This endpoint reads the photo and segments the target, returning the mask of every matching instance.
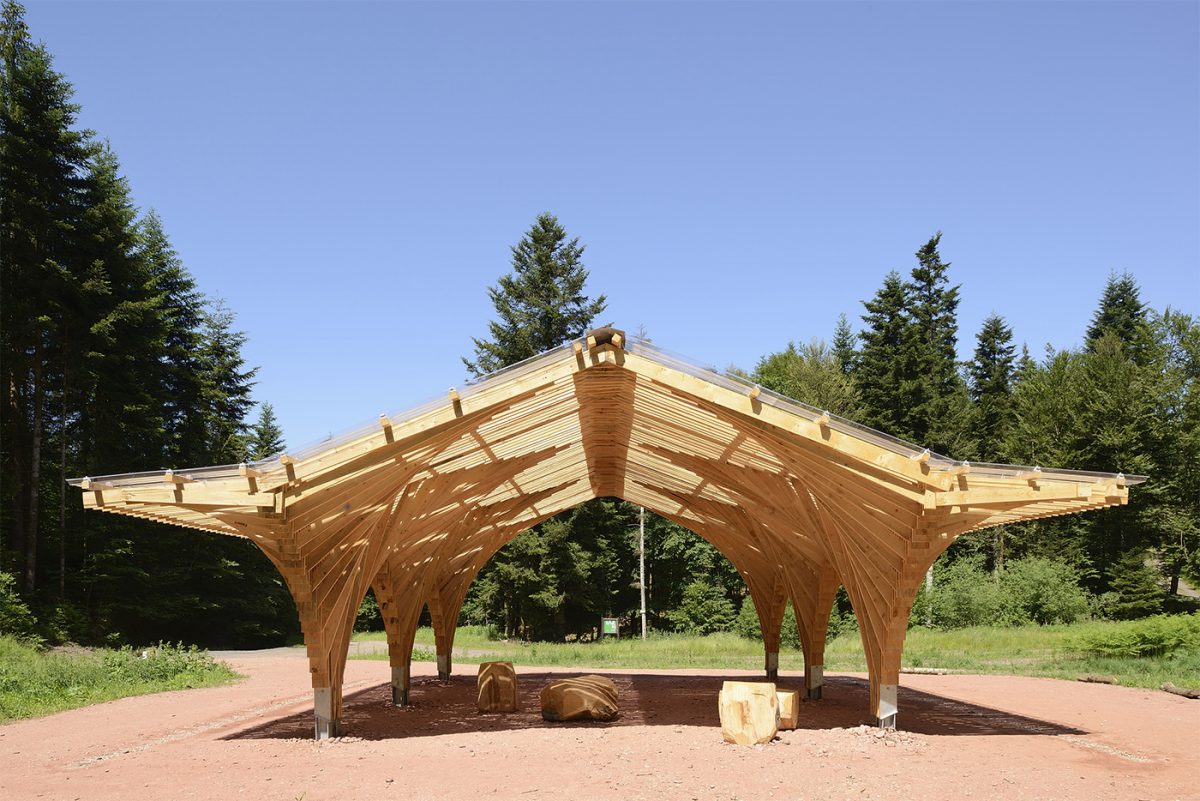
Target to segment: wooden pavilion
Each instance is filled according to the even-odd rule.
[[[857,617],[869,669],[871,714],[884,726],[895,726],[901,653],[911,606],[931,563],[961,534],[995,525],[1126,504],[1135,476],[953,461],[708,368],[700,367],[607,327],[421,406],[305,449],[249,464],[76,479],[85,507],[248,538],[272,560],[285,580],[299,611],[312,677],[317,739],[339,733],[341,685],[353,623],[363,595],[373,587],[386,625],[394,703],[407,704],[411,653],[418,617],[427,603],[435,630],[439,674],[448,678],[457,619],[469,584],[491,556],[519,532],[593,497],[615,497],[646,507],[702,536],[723,552],[745,579],[762,623],[767,677],[775,677],[785,603],[792,601],[804,654],[806,692],[820,698],[826,628],[837,588],[844,585]]]

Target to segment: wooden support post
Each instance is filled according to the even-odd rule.
[[[406,571],[398,565],[389,563],[379,573],[372,584],[385,626],[391,672],[391,692],[393,706],[407,706],[410,702],[412,649],[422,606],[419,592],[414,592],[416,580],[411,569]]]
[[[357,582],[343,581],[342,586],[335,589],[336,596],[326,608],[319,607],[311,601],[303,600],[297,602],[308,657],[314,697],[314,737],[318,739],[341,736],[342,684],[350,636],[360,600],[351,584]],[[293,589],[308,583],[306,577],[294,576],[287,582]]]
[[[788,597],[785,579],[781,572],[766,581],[756,581],[752,579],[748,584],[759,620],[764,647],[764,669],[767,681],[775,681],[778,677],[778,667],[782,620],[784,616]]]
[[[830,615],[840,582],[832,565],[826,564],[819,568],[816,583],[797,588],[792,598],[798,632],[804,655],[804,683],[806,697],[813,700],[821,699],[823,692],[823,658]]]
[[[450,610],[444,602],[439,588],[435,586],[430,591],[426,602],[430,611],[431,621],[434,629],[437,657],[438,679],[447,683],[450,679],[452,668],[452,649],[457,621],[457,608]],[[449,616],[452,610],[454,619]]]
[[[871,596],[852,580],[845,584],[854,606],[867,659],[870,684],[870,711],[880,728],[895,729],[898,714],[897,697],[903,646],[912,604],[924,579],[928,566],[925,556],[909,556],[901,570],[895,591],[890,597]],[[929,550],[915,552],[919,554],[934,554],[929,559],[935,558],[937,553]]]

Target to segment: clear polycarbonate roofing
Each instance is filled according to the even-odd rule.
[[[918,459],[928,452],[927,463],[934,469],[946,469],[965,464],[946,455],[930,452],[926,449],[760,386],[744,377],[701,364],[662,348],[643,338],[632,336],[625,340],[625,350],[663,366],[742,394],[757,387],[759,402],[813,422],[821,421],[831,429],[912,459]],[[384,417],[394,424],[416,419],[445,406],[449,389],[453,389],[463,400],[518,378],[533,375],[572,353],[577,343],[586,348],[586,341],[580,339],[562,345],[458,387],[450,388],[415,406],[375,418],[287,452],[286,458],[297,463],[376,434]],[[1147,476],[1006,464],[970,463],[971,473],[1004,477],[1027,477],[1034,472],[1044,478],[1079,482],[1118,479],[1129,485],[1141,484]],[[277,455],[247,464],[233,464],[176,469],[172,473],[192,481],[224,479],[238,476],[247,468],[265,474],[285,470],[284,454]],[[87,481],[125,487],[161,484],[167,469],[67,479],[72,486],[81,486]]]

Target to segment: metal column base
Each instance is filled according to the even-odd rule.
[[[765,669],[766,679],[773,682],[777,680],[779,671],[778,669],[779,657],[778,652],[765,652]]]
[[[333,715],[332,688],[314,688],[314,715],[315,721],[314,736],[316,740],[322,740],[340,736],[341,732],[340,722]]]
[[[880,685],[878,708],[876,712],[876,719],[880,729],[895,729],[898,709],[897,704],[897,692],[898,686],[894,684]]]
[[[450,680],[451,670],[451,659],[450,654],[437,654],[437,663],[438,677],[440,681],[447,682]]]
[[[819,700],[822,698],[823,676],[823,665],[811,665],[807,666],[805,678],[806,695],[809,700]]]

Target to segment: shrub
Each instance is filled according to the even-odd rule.
[[[1186,615],[1158,615],[1137,620],[1111,624],[1082,636],[1077,645],[1079,649],[1098,656],[1115,657],[1138,657],[1167,655],[1180,650],[1200,649],[1200,614]]]
[[[705,634],[729,630],[735,622],[736,614],[732,602],[726,597],[723,588],[699,580],[689,583],[684,589],[682,599],[678,608],[665,615],[677,631],[695,634]]]
[[[761,640],[761,628],[756,609],[752,598],[748,594],[744,599],[733,626],[733,631],[742,637],[753,640]]]
[[[935,582],[931,600],[935,627],[951,629],[980,625],[993,625],[1001,618],[1002,596],[1000,586],[993,576],[983,569],[981,559],[973,557],[960,559],[935,573]]]
[[[1046,558],[1033,557],[1010,562],[1000,578],[1002,610],[1001,615],[1004,622],[1020,625],[1031,622],[1044,625],[1075,622],[1086,617],[1089,611],[1089,594],[1080,586],[1078,573],[1069,564]]]
[[[369,590],[362,600],[358,609],[354,626],[354,632],[380,631],[384,629],[383,621],[380,609],[373,590]]]
[[[732,628],[734,632],[746,638],[761,641],[762,637],[761,627],[755,606],[751,597],[747,596],[744,600]],[[780,643],[781,648],[799,649],[801,647],[794,609],[789,601],[785,609],[784,615],[781,626]]]
[[[923,625],[932,620],[934,612],[932,601],[932,594],[927,590],[926,585],[922,583],[914,600],[909,615],[908,628]]]
[[[41,611],[40,629],[50,643],[84,642],[89,640],[89,621],[85,611],[68,601],[62,600]]]
[[[0,572],[0,633],[20,638],[29,638],[33,636],[37,621],[35,617],[17,593],[15,577],[11,574]]]
[[[97,650],[75,649],[44,652],[8,636],[0,636],[0,720],[30,716],[136,694],[219,684],[237,676],[224,665],[213,661],[206,651],[175,645],[161,645],[145,649]]]

